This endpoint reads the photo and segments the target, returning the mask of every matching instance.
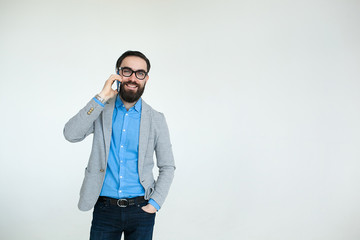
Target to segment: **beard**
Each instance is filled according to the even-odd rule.
[[[125,84],[130,83],[130,84],[138,86],[137,87],[136,93],[130,90],[125,90],[124,85],[124,84],[122,84],[120,85],[120,89],[119,93],[118,93],[122,100],[127,101],[125,102],[132,103],[138,101],[139,99],[142,95],[145,89],[146,82],[142,88],[139,84],[138,84],[134,82],[129,82],[131,81],[125,83]]]

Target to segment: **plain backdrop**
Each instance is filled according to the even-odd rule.
[[[164,113],[168,121],[177,168],[174,181],[167,200],[157,215],[154,236],[155,240],[199,239],[284,240],[360,240],[360,66],[360,0],[314,0],[310,1],[270,0],[205,1],[197,0],[120,1],[110,0],[69,1],[21,0],[0,0],[0,91],[1,107],[0,158],[1,162],[0,187],[0,239],[55,240],[71,240],[88,239],[92,212],[82,212],[77,209],[78,194],[90,152],[92,137],[75,144],[65,141],[62,132],[65,123],[84,106],[95,94],[100,92],[106,79],[113,73],[116,60],[126,50],[140,50],[150,58],[152,65],[150,76],[143,98],[154,108]]]

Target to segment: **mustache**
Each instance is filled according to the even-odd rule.
[[[125,85],[128,84],[135,85],[139,88],[140,88],[140,84],[137,83],[133,81],[129,81],[121,83]]]

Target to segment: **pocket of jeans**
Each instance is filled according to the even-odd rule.
[[[142,207],[146,206],[148,204],[146,203],[142,204],[141,203],[138,207],[141,212],[149,215],[155,215],[156,213],[157,212],[153,213],[149,213],[143,210]]]
[[[141,208],[140,207],[141,212],[142,212],[148,215],[155,215],[156,213],[157,212],[153,213],[149,213],[145,211]]]

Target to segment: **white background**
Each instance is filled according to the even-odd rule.
[[[170,130],[177,167],[175,178],[169,196],[157,216],[154,235],[155,240],[198,239],[286,240],[360,240],[360,104],[360,4],[359,0],[299,1],[238,0],[234,1],[165,0],[153,1],[138,0],[130,1],[33,1],[1,0],[0,5],[0,77],[1,81],[0,156],[1,163],[0,186],[0,239],[54,240],[73,239],[88,239],[92,211],[80,212],[77,208],[78,194],[91,147],[91,137],[80,143],[72,144],[65,141],[62,134],[63,125],[101,90],[104,82],[113,73],[116,60],[126,50],[140,50],[150,58],[152,65],[144,99],[157,110],[165,113]]]

